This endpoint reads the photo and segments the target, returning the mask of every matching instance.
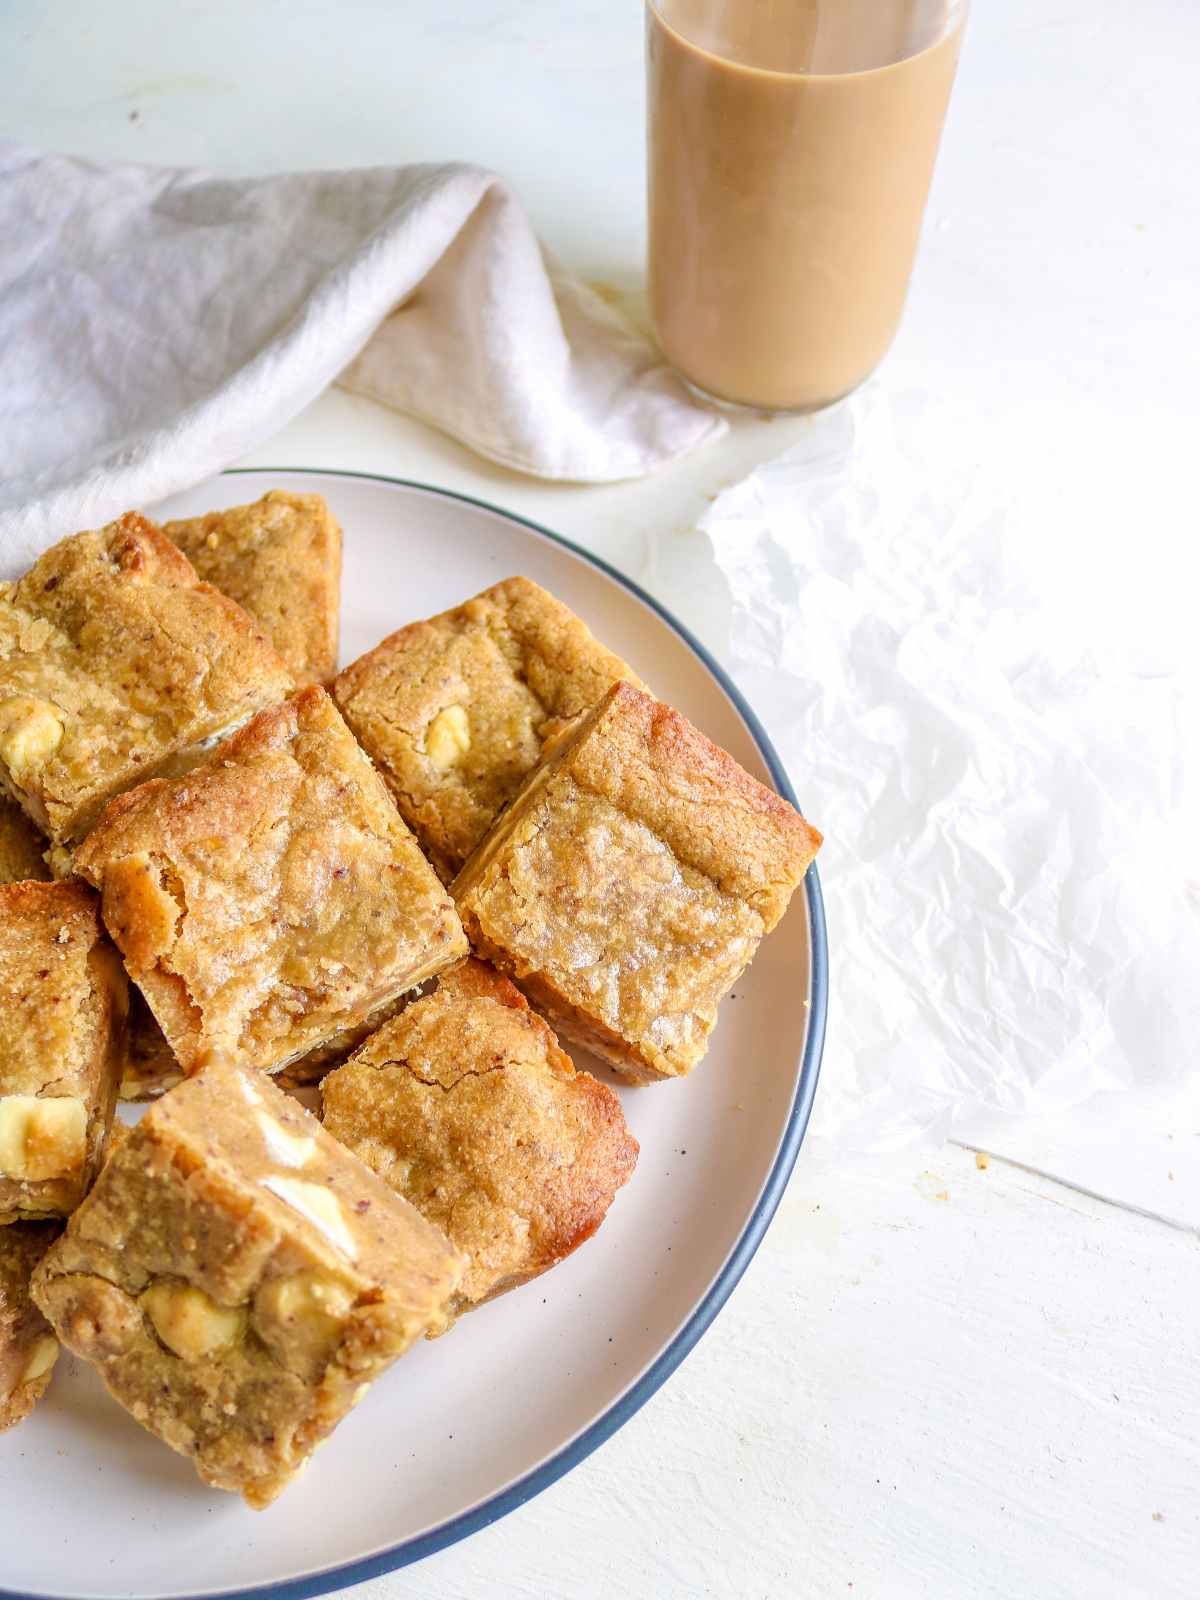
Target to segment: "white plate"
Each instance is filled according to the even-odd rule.
[[[724,1007],[708,1056],[688,1081],[621,1091],[627,1117],[642,1147],[638,1167],[597,1236],[550,1274],[465,1318],[450,1336],[412,1349],[373,1389],[295,1484],[264,1514],[200,1485],[189,1463],[150,1437],[108,1399],[96,1377],[65,1356],[46,1397],[30,1420],[0,1439],[0,1581],[10,1590],[49,1596],[203,1596],[271,1587],[291,1597],[319,1593],[403,1564],[480,1527],[545,1487],[621,1425],[677,1365],[718,1311],[761,1239],[794,1163],[815,1088],[824,1022],[824,926],[815,871]],[[256,471],[229,474],[169,502],[162,514],[185,515],[250,500],[273,486],[323,492],[346,531],[342,660],[351,659],[402,623],[443,609],[506,575],[526,573],[562,598],[653,686],[759,778],[786,791],[786,779],[763,733],[728,681],[684,630],[624,579],[545,531],[482,504],[416,486],[354,475]]]

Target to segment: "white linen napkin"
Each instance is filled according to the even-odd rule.
[[[54,539],[204,479],[270,436],[333,381],[436,424],[486,456],[520,471],[559,480],[604,481],[640,476],[721,434],[726,423],[694,401],[646,340],[542,250],[518,202],[500,178],[480,168],[452,163],[232,180],[197,170],[96,163],[0,143],[0,561],[11,571]]]

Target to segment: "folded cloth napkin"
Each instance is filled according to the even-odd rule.
[[[480,168],[452,163],[231,180],[196,170],[96,163],[0,143],[0,556],[8,569],[60,536],[199,481],[263,441],[334,381],[441,427],[481,453],[519,471],[564,480],[605,481],[639,476],[719,435],[725,425],[717,414],[696,404],[645,339],[541,249],[519,204],[502,180]]]

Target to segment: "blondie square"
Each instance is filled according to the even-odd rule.
[[[36,1223],[16,1223],[0,1228],[0,1431],[10,1428],[28,1415],[48,1385],[59,1350],[58,1340],[30,1296],[30,1275],[61,1231],[59,1223]]]
[[[441,1325],[464,1265],[447,1240],[262,1075],[217,1060],[152,1105],[106,1163],[91,1193],[33,1276],[33,1297],[67,1347],[97,1367],[109,1391],[139,1422],[192,1461],[207,1484],[239,1493],[256,1509],[269,1504],[376,1378],[421,1335]]]
[[[751,960],[762,937],[775,926],[815,854],[821,838],[785,800],[756,781],[679,714],[632,684],[617,684],[572,734],[547,756],[463,869],[452,888],[473,948],[513,977],[564,1034],[593,1050],[633,1081],[646,1082],[687,1074],[705,1052],[720,1000]]]
[[[185,553],[200,577],[239,603],[261,626],[285,665],[299,682],[324,682],[334,675],[337,657],[342,547],[341,530],[321,495],[272,490],[256,502],[190,519],[165,523],[163,531]]]
[[[182,779],[152,781],[115,800],[75,856],[76,871],[101,890],[104,919],[185,1074],[195,1071],[205,1053],[216,1049],[271,1073],[368,1020],[379,1009],[467,954],[467,943],[453,905],[400,817],[384,785],[323,690],[313,686],[266,710]]]
[[[322,1084],[323,1125],[432,1222],[442,1227],[470,1263],[452,1307],[456,1313],[526,1281],[556,1264],[596,1231],[636,1162],[638,1146],[625,1124],[619,1099],[608,1086],[574,1067],[548,1027],[510,982],[485,964],[472,959],[441,978],[434,993],[414,1002],[384,1026]]]
[[[18,582],[0,585],[0,784],[58,846],[75,843],[86,833],[109,798],[160,770],[180,770],[202,749],[290,690],[291,676],[243,609],[199,580],[188,561],[154,524],[132,512],[101,530],[77,534],[53,547]]]
[[[96,897],[83,884],[22,882],[0,886],[0,1221],[69,1214],[83,1197],[101,1161],[114,1106],[125,1047],[128,984],[116,953],[103,934]]]
[[[0,795],[0,884],[22,881],[48,881],[51,875],[44,856],[47,843],[17,804],[6,795]]]
[[[402,628],[345,669],[335,681],[332,692],[353,731],[382,772],[402,813],[444,879],[451,879],[548,746],[578,715],[594,706],[616,679],[637,680],[628,665],[601,645],[567,607],[527,578],[511,577],[452,610]]]

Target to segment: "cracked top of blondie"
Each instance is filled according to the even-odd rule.
[[[163,531],[187,556],[201,578],[238,602],[261,626],[287,668],[299,682],[325,682],[335,673],[338,646],[342,537],[340,528],[322,496],[273,490],[254,503],[164,524]]]
[[[465,955],[466,941],[452,903],[423,856],[380,779],[323,690],[314,686],[263,712],[183,779],[153,781],[115,800],[74,858],[77,872],[101,889],[104,919],[185,1072],[194,1071],[204,1052],[214,1049],[270,1072],[301,1056]]]
[[[102,529],[78,534],[49,549],[21,579],[0,585],[0,782],[56,844],[73,843],[85,834],[109,798],[172,763],[187,763],[206,742],[222,735],[289,691],[291,678],[270,645],[240,606],[199,579],[188,561],[155,524],[133,512]]]
[[[754,779],[677,712],[631,684],[619,683],[568,738],[550,753],[464,868],[452,888],[474,948],[512,974],[557,1026],[639,1080],[689,1071],[703,1053],[722,997],[780,917],[820,844],[820,837],[786,800]]]
[[[638,680],[628,665],[598,642],[577,615],[529,579],[513,576],[448,612],[402,628],[342,671],[331,690],[354,732],[382,772],[402,812],[445,879],[452,877],[543,753],[545,747],[619,679]]]
[[[471,1261],[456,1301],[461,1310],[537,1275],[567,1255],[599,1227],[618,1189],[632,1173],[638,1151],[615,1093],[588,1073],[577,1071],[551,1031],[511,982],[480,961],[470,960],[441,978],[436,989],[386,1024],[321,1085],[324,1125],[400,1194],[441,1227]]]

